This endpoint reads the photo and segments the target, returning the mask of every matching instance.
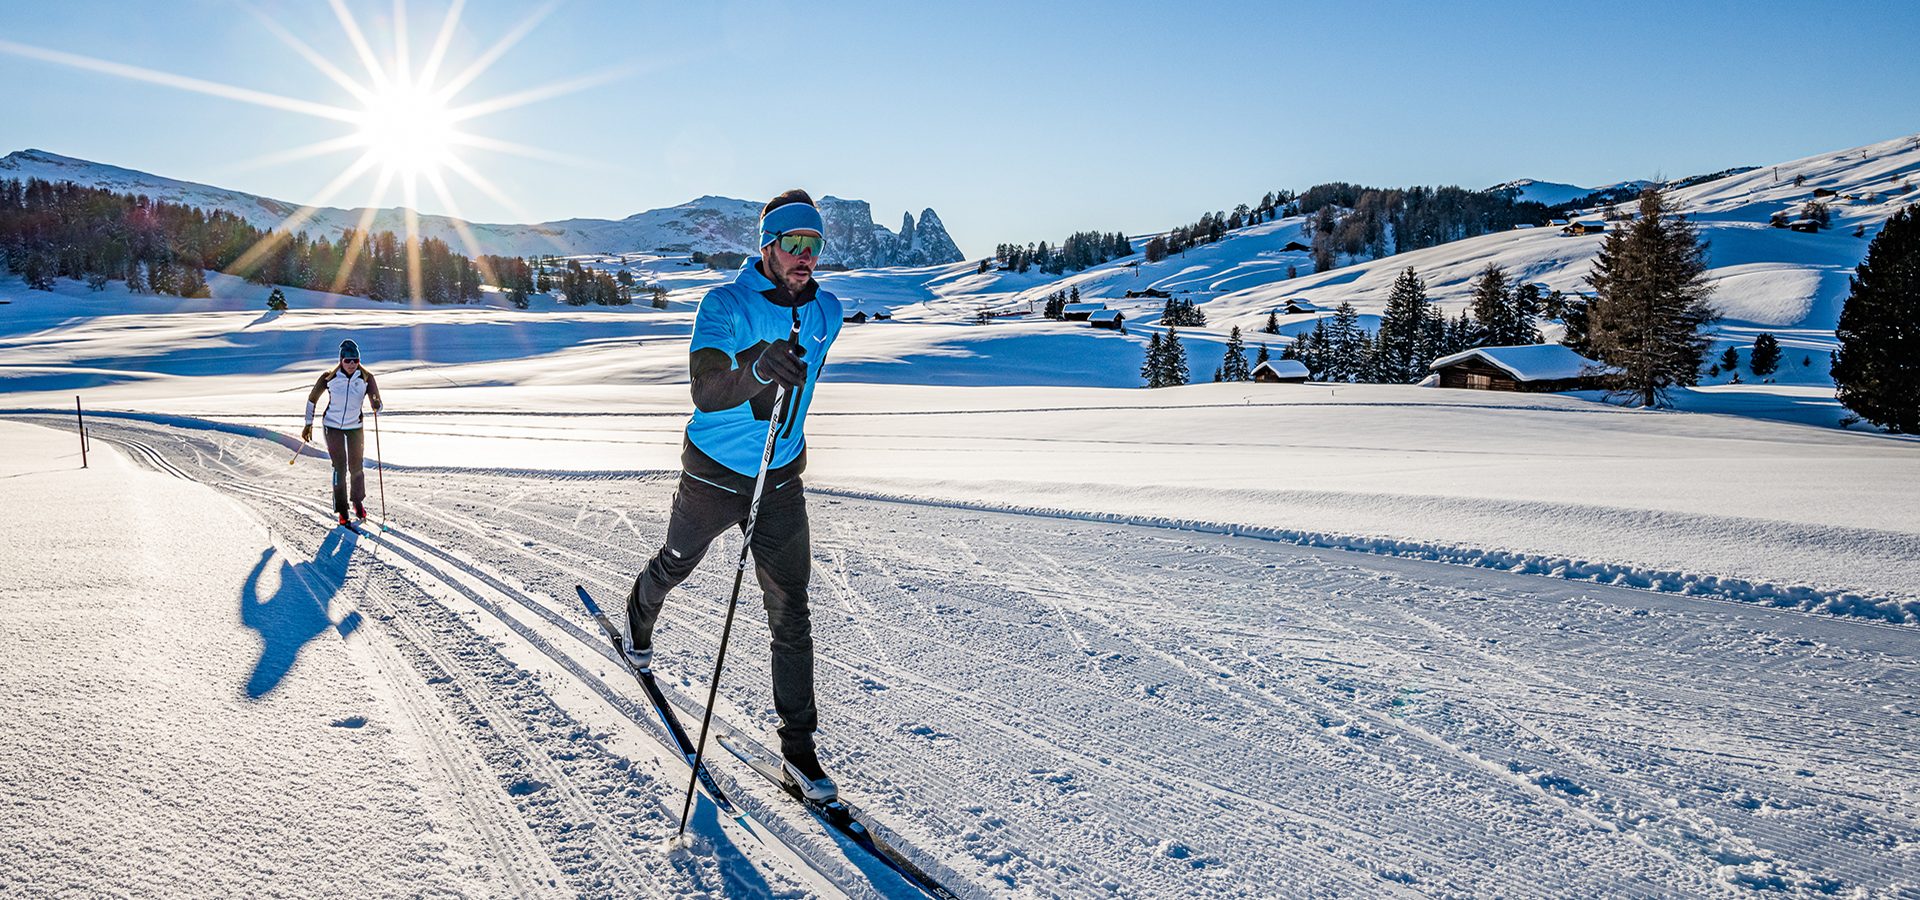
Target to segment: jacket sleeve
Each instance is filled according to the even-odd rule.
[[[383,409],[383,403],[375,376],[363,366],[362,373],[367,382],[366,395],[376,413]]]
[[[317,400],[327,391],[327,384],[331,371],[321,375],[309,393],[305,411],[305,423],[310,426],[315,418]]]

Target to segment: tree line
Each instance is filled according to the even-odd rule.
[[[389,300],[415,300],[447,304],[478,298],[483,278],[474,262],[435,238],[408,242],[387,231],[369,234],[348,229],[338,240],[260,229],[234,214],[65,182],[0,180],[0,248],[10,272],[21,275],[32,289],[51,290],[57,277],[80,279],[98,291],[112,280],[126,280],[129,290],[190,297],[207,295],[204,269],[228,271],[260,284],[275,284]]]
[[[1045,241],[1023,245],[1008,243],[997,245],[993,262],[1003,270],[1024,273],[1037,266],[1044,273],[1057,275],[1081,270],[1134,253],[1131,243],[1122,232],[1103,233],[1088,231],[1073,234],[1055,247]]]

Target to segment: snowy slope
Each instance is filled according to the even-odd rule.
[[[1427,283],[1429,295],[1451,316],[1467,304],[1473,279],[1490,263],[1504,266],[1510,278],[1572,293],[1591,290],[1585,281],[1602,236],[1569,237],[1544,227],[1500,232],[1314,273],[1308,253],[1281,249],[1291,240],[1306,243],[1300,218],[1244,227],[1221,240],[1150,265],[1137,255],[1058,278],[1038,273],[977,273],[969,263],[937,268],[881,270],[832,283],[847,293],[923,305],[903,318],[964,319],[980,308],[1023,308],[1055,291],[1079,287],[1083,300],[1103,301],[1126,312],[1131,328],[1152,327],[1164,300],[1124,300],[1125,291],[1157,287],[1199,304],[1210,320],[1206,328],[1185,333],[1216,345],[1232,325],[1251,335],[1289,299],[1298,298],[1330,309],[1347,300],[1372,320],[1383,307],[1392,280],[1406,267],[1414,267]],[[1850,276],[1879,224],[1905,204],[1920,201],[1920,134],[1754,169],[1672,191],[1672,198],[1709,241],[1710,276],[1717,282],[1716,302],[1726,319],[1716,327],[1721,343],[1744,347],[1762,330],[1776,334],[1787,354],[1778,380],[1784,384],[1827,385],[1833,331]],[[1776,211],[1795,218],[1817,190],[1831,190],[1832,228],[1811,235],[1767,227]],[[1285,333],[1311,327],[1313,316],[1280,316]]]
[[[461,252],[521,256],[653,251],[658,249],[749,252],[756,246],[757,221],[762,202],[707,196],[677,206],[638,213],[620,220],[571,219],[526,225],[467,223],[445,216],[423,215],[416,221],[421,235],[444,241]],[[235,213],[261,229],[281,228],[302,209],[298,204],[30,149],[0,157],[0,178],[66,181]],[[867,202],[827,196],[818,201],[835,241],[824,260],[853,266],[942,263],[958,260],[962,255],[931,208],[923,211],[917,225],[909,212],[898,234],[874,222]],[[406,234],[405,210],[320,207],[305,217],[298,230],[335,238],[348,227]],[[475,243],[469,247],[458,226],[465,224]]]

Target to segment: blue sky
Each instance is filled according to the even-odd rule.
[[[472,102],[619,68],[618,78],[466,122],[467,131],[565,156],[562,162],[468,149],[460,154],[514,205],[450,181],[460,212],[479,222],[619,217],[709,194],[761,199],[789,186],[872,202],[877,220],[895,228],[902,212],[935,207],[965,251],[978,257],[1002,241],[1056,240],[1075,230],[1154,231],[1282,189],[1338,179],[1378,185],[1457,184],[1478,188],[1519,176],[1591,184],[1765,164],[1915,132],[1911,36],[1920,33],[1920,3],[1684,3],[1098,3],[1012,4],[772,3],[646,4],[576,1],[559,5],[456,98]],[[0,152],[31,147],[297,201],[310,201],[355,158],[350,152],[267,165],[260,158],[354,131],[344,123],[0,52],[0,84],[9,85]],[[359,102],[274,36],[257,11],[364,81],[352,44],[326,3],[184,0],[160,5],[72,0],[56,4],[9,3],[2,40],[320,103],[358,108]],[[442,72],[458,71],[529,17],[537,3],[466,2]],[[414,65],[426,57],[450,0],[424,0],[406,5]],[[393,4],[343,0],[382,56],[392,51]],[[330,205],[361,206],[374,182],[370,173]],[[450,211],[429,194],[420,209]]]

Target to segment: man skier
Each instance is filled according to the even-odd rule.
[[[638,668],[651,668],[653,629],[667,593],[689,576],[713,541],[730,526],[744,528],[766,445],[777,390],[787,389],[772,458],[769,462],[750,547],[771,630],[772,685],[785,769],[809,799],[823,801],[837,797],[837,788],[818,762],[813,739],[817,726],[807,585],[810,573],[810,534],[800,475],[806,464],[804,422],[824,356],[841,329],[841,303],[811,278],[825,244],[822,217],[807,192],[790,189],[762,208],[759,239],[762,256],[748,258],[732,282],[709,291],[699,305],[690,345],[691,394],[696,408],[686,428],[680,477],[664,543],[636,579],[628,599],[628,655]]]
[[[374,376],[360,365],[360,356],[356,343],[350,339],[341,342],[339,364],[321,375],[308,395],[302,441],[311,442],[317,402],[324,393],[329,397],[323,420],[325,440],[332,467],[333,501],[340,525],[349,525],[349,475],[351,490],[352,512],[362,522],[367,518],[364,502],[366,491],[362,466],[364,445],[362,409],[364,400],[370,400],[376,416],[383,406]]]

